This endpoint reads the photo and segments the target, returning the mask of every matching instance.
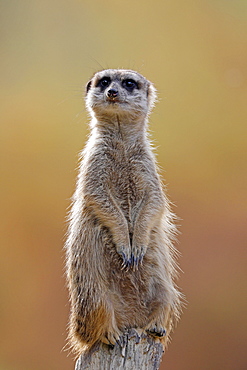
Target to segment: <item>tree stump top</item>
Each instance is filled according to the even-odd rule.
[[[89,353],[81,355],[77,360],[75,370],[158,370],[160,365],[161,359],[163,352],[163,346],[160,341],[143,333],[140,336],[135,329],[130,329],[126,331],[121,339],[121,345],[117,344],[115,346],[111,346],[101,343],[94,347]]]

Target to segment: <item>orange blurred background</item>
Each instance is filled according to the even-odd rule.
[[[98,0],[72,1],[59,0],[47,1],[10,0],[0,2],[1,56],[0,60],[1,82],[1,146],[1,195],[0,322],[1,341],[0,352],[0,370],[74,370],[73,358],[63,351],[69,307],[64,275],[64,260],[63,245],[66,228],[65,217],[75,185],[77,157],[86,140],[88,119],[83,100],[84,86],[94,72],[103,68],[129,68],[137,70],[156,84],[159,94],[159,100],[150,119],[150,127],[170,198],[175,205],[175,211],[181,219],[179,242],[180,262],[183,271],[179,283],[186,296],[188,304],[162,362],[162,370],[247,370],[247,273],[247,227],[246,223],[247,149],[247,1],[212,0],[102,1]]]

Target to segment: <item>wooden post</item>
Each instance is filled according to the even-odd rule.
[[[161,359],[163,352],[163,345],[157,340],[145,334],[139,335],[135,329],[130,329],[124,333],[122,340],[122,345],[117,344],[112,347],[103,343],[100,344],[86,355],[81,355],[76,362],[75,370],[150,370],[158,370],[160,365]]]

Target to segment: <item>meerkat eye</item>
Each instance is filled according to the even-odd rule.
[[[123,80],[122,84],[124,88],[125,88],[129,91],[133,91],[135,89],[133,88],[138,88],[138,86],[136,82],[137,81],[135,81],[132,79],[125,79],[127,80]]]
[[[102,77],[104,78],[100,79],[97,85],[98,86],[104,89],[110,85],[111,79],[108,77]]]

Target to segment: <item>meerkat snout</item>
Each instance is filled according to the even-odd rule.
[[[107,92],[107,97],[111,100],[115,100],[117,98],[118,94],[119,94],[117,89],[113,88],[110,88]]]

